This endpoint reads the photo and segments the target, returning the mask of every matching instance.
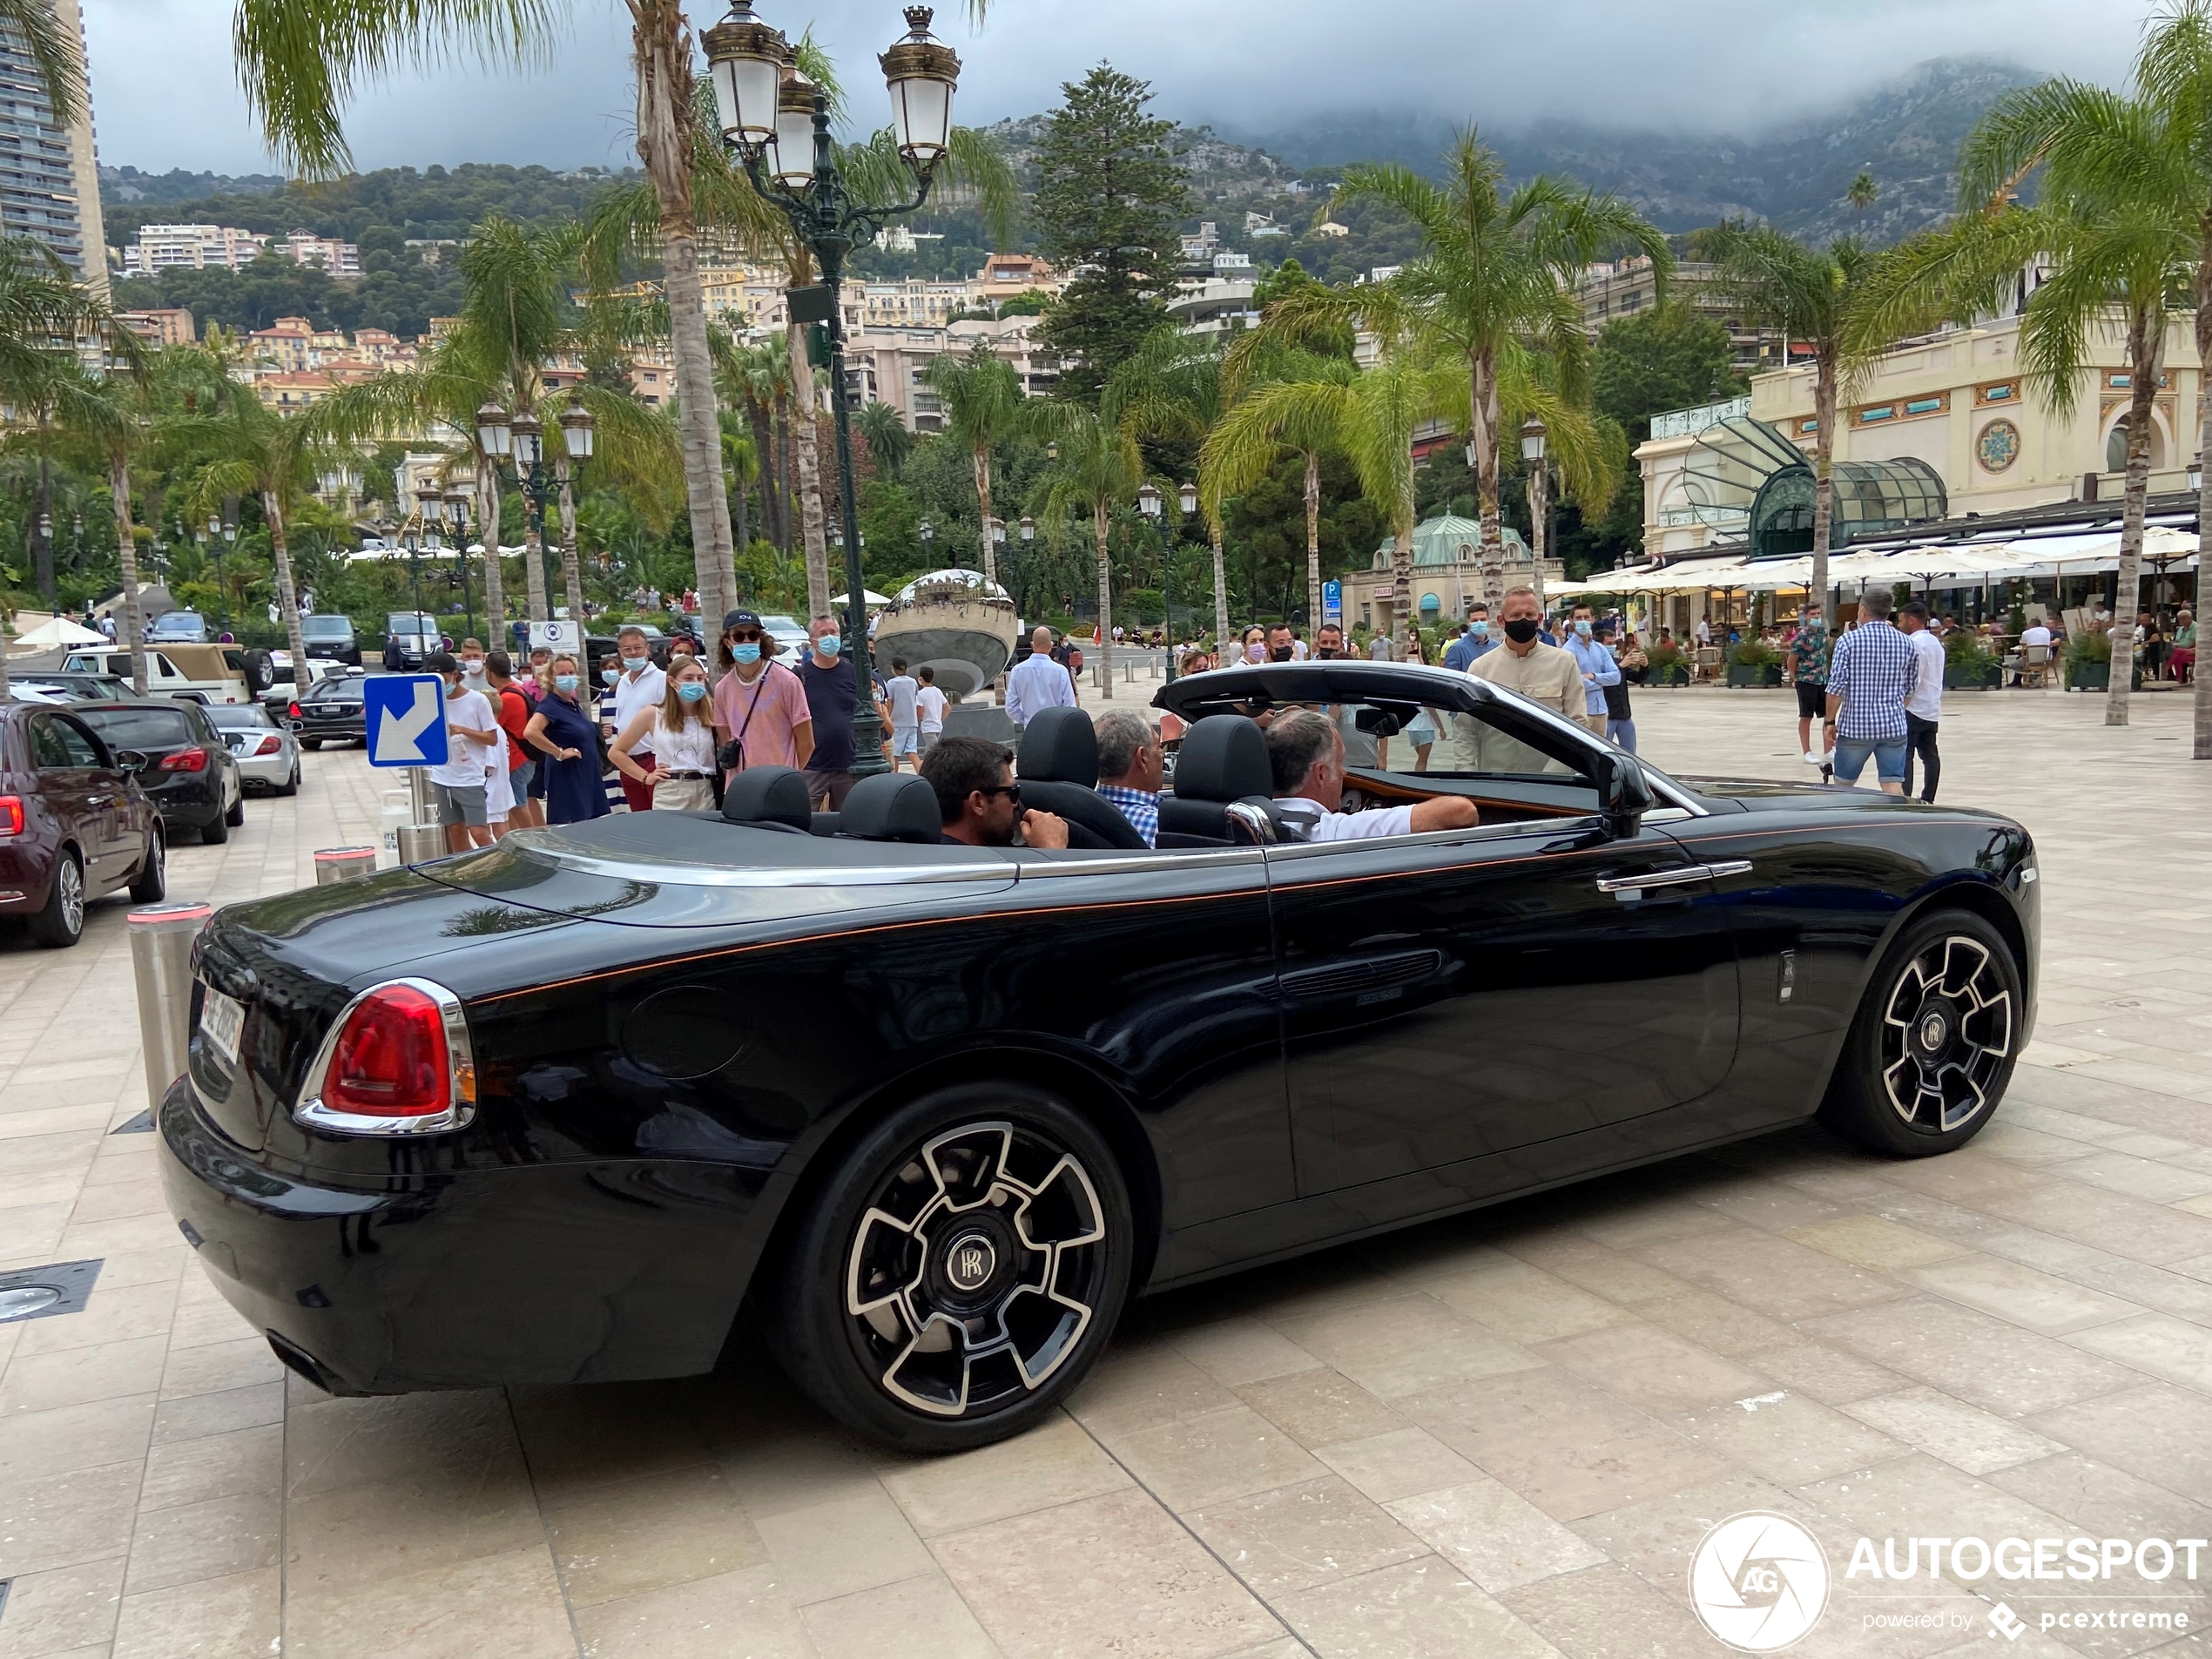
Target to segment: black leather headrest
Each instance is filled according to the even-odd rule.
[[[1204,717],[1190,726],[1184,736],[1175,765],[1174,793],[1180,799],[1229,803],[1253,795],[1273,796],[1272,776],[1264,732],[1252,718],[1235,713]]]
[[[845,838],[935,844],[941,838],[941,817],[936,792],[927,781],[914,774],[890,773],[872,775],[858,781],[847,795],[840,817],[840,834]]]
[[[1017,759],[1018,775],[1024,780],[1069,783],[1083,788],[1096,788],[1098,782],[1098,759],[1096,728],[1089,715],[1079,707],[1049,707],[1031,719],[1022,734]]]
[[[722,814],[726,820],[741,823],[775,823],[806,831],[811,824],[812,810],[805,777],[799,771],[778,765],[747,768],[728,781],[725,790]]]

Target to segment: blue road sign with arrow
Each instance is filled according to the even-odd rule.
[[[386,675],[368,677],[362,683],[370,765],[387,768],[434,766],[445,764],[448,758],[448,733],[444,717],[444,682],[435,675]]]

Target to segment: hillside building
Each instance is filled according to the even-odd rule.
[[[66,126],[57,125],[19,37],[0,32],[0,98],[7,117],[0,121],[0,234],[31,239],[46,246],[103,301],[109,297],[109,281],[89,90],[80,119]],[[84,51],[79,0],[51,0],[61,30]]]

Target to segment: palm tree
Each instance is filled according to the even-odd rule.
[[[900,472],[912,451],[914,440],[896,408],[881,401],[866,406],[854,419],[881,475],[889,476]]]
[[[1141,438],[1201,444],[1235,397],[1231,371],[1224,356],[1210,345],[1164,327],[1148,337],[1130,360],[1116,371],[1121,380],[1123,418]],[[1224,527],[1224,498],[1202,496],[1202,506],[1211,550],[1217,644],[1228,637],[1229,617]],[[1310,617],[1318,622],[1319,615],[1317,585]]]
[[[64,428],[105,474],[116,528],[123,611],[120,633],[131,655],[132,692],[142,698],[147,692],[146,648],[144,639],[132,504],[132,465],[134,455],[147,445],[152,407],[149,382],[138,377],[114,375],[95,378],[73,364],[57,406]]]
[[[1552,379],[1570,405],[1586,401],[1592,344],[1571,285],[1579,273],[1610,249],[1634,250],[1649,260],[1662,284],[1673,264],[1666,239],[1622,200],[1543,174],[1507,192],[1501,160],[1468,129],[1447,153],[1440,185],[1400,165],[1360,165],[1345,170],[1339,200],[1377,199],[1408,215],[1422,232],[1423,253],[1384,283],[1329,302],[1330,290],[1299,290],[1281,304],[1290,315],[1364,322],[1386,340],[1419,331],[1462,361],[1467,371],[1468,428],[1475,451],[1482,556],[1487,567],[1501,562],[1503,544],[1499,508],[1500,445],[1505,427],[1500,388],[1510,376],[1527,375],[1532,354],[1552,359]]]
[[[1211,519],[1218,523],[1229,498],[1243,494],[1265,476],[1284,448],[1303,457],[1309,616],[1317,626],[1322,616],[1319,534],[1321,452],[1337,441],[1345,405],[1337,395],[1348,391],[1359,373],[1347,358],[1289,347],[1266,353],[1261,361],[1238,359],[1238,369],[1256,368],[1260,377],[1256,385],[1238,388],[1242,395],[1205,436],[1198,459],[1200,495]],[[1226,636],[1226,604],[1217,600],[1223,637]]]
[[[1856,210],[1862,225],[1865,214],[1878,199],[1879,186],[1870,171],[1861,170],[1852,180],[1845,193],[1845,200]]]
[[[1812,249],[1770,226],[1730,223],[1711,228],[1707,236],[1708,255],[1720,266],[1720,285],[1743,310],[1746,322],[1781,332],[1786,347],[1802,342],[1811,347],[1815,405],[1813,569],[1810,590],[1824,604],[1830,597],[1828,565],[1832,527],[1831,475],[1838,399],[1889,342],[1875,341],[1853,317],[1869,303],[1865,289],[1876,257],[1855,238],[1836,238],[1825,250]]]
[[[939,354],[924,370],[924,381],[943,403],[946,435],[971,455],[981,516],[981,567],[988,581],[997,583],[995,548],[993,536],[992,451],[1015,434],[1022,421],[1024,390],[1020,375],[980,337],[966,354]]]
[[[1109,528],[1112,509],[1132,500],[1143,480],[1143,462],[1134,434],[1123,419],[1121,394],[1110,378],[1096,410],[1082,403],[1038,400],[1028,406],[1032,429],[1054,445],[1054,459],[1038,482],[1033,512],[1049,525],[1060,525],[1078,511],[1089,514],[1094,532],[1098,597],[1100,668],[1103,698],[1113,697],[1111,583]]]

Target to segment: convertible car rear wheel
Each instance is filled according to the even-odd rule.
[[[1892,946],[1871,984],[1848,1039],[1820,1116],[1831,1129],[1876,1150],[1906,1157],[1950,1151],[1973,1137],[1990,1119],[2010,1080],[2020,1043],[2024,997],[2020,969],[2010,948],[1994,927],[1973,913],[1945,909],[1921,918]]]
[[[1109,1146],[1088,1121],[1060,1100],[1018,1085],[994,1083],[937,1090],[896,1112],[850,1150],[815,1197],[786,1254],[779,1292],[779,1357],[800,1387],[853,1429],[902,1450],[956,1451],[1019,1433],[1053,1409],[1086,1372],[1109,1339],[1126,1296],[1134,1240],[1127,1190]]]

